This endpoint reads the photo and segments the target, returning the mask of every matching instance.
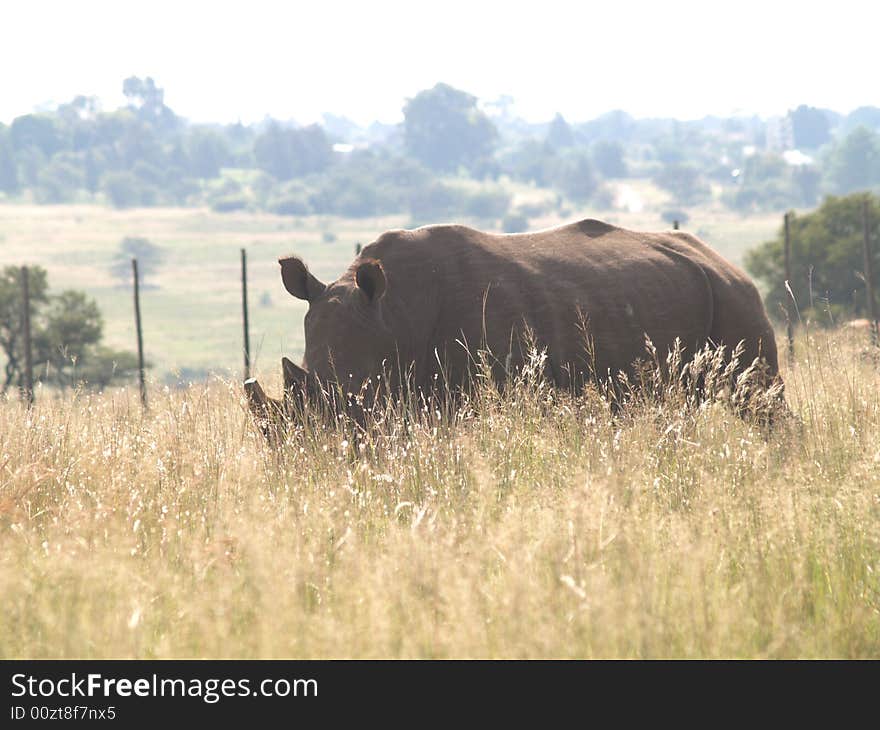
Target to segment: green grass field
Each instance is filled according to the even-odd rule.
[[[242,339],[239,266],[239,248],[248,251],[251,336],[258,374],[276,373],[282,353],[298,360],[303,350],[302,320],[306,304],[290,297],[282,287],[276,261],[279,255],[294,252],[302,256],[322,280],[334,280],[352,261],[356,241],[365,245],[388,228],[408,226],[406,216],[356,220],[312,216],[295,219],[260,213],[220,214],[201,209],[141,209],[120,211],[94,206],[0,206],[0,265],[38,264],[47,268],[52,291],[72,288],[85,290],[98,301],[106,321],[106,343],[114,347],[135,350],[131,283],[115,281],[108,270],[123,237],[143,236],[164,249],[165,261],[142,295],[145,350],[154,367],[150,377],[160,382],[166,372],[190,368],[232,375],[242,369]],[[778,216],[764,215],[745,218],[719,207],[710,206],[694,211],[688,227],[737,264],[745,250],[772,236],[779,223]],[[669,226],[659,218],[663,197],[648,183],[627,182],[647,204],[641,213],[573,210],[564,221],[554,214],[531,220],[532,228],[542,228],[585,217],[597,217],[625,227],[659,231]],[[547,192],[521,186],[514,189],[514,204],[544,196]],[[325,231],[336,235],[332,243],[323,242]]]

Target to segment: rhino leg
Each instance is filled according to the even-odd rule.
[[[273,441],[279,437],[280,430],[283,425],[283,407],[281,402],[267,396],[258,381],[254,377],[244,381],[244,389],[248,399],[248,404],[258,426],[268,440]]]

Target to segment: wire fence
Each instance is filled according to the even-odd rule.
[[[861,220],[863,235],[863,275],[866,291],[869,337],[872,348],[880,346],[880,333],[874,289],[872,247],[868,203],[867,197],[863,202],[861,210]],[[21,375],[21,395],[30,407],[34,401],[34,389],[30,311],[29,271],[27,266],[21,266],[22,312],[21,332],[23,347],[23,369]],[[134,321],[137,346],[139,390],[142,406],[146,411],[148,406],[140,296],[140,287],[137,257],[132,262]],[[246,249],[240,250],[243,353],[245,381],[251,376],[251,357],[249,324],[247,258]],[[791,213],[786,212],[783,219],[784,243],[784,267],[786,288],[791,291],[793,244],[790,222]],[[793,301],[786,303],[786,334],[790,364],[794,362],[794,324],[795,314],[792,310]],[[363,248],[358,242],[355,246],[355,255],[359,255]],[[679,230],[679,220],[673,222],[673,230]]]

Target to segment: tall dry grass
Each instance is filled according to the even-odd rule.
[[[878,657],[880,643],[880,365],[842,331],[801,340],[796,364],[784,372],[793,417],[767,430],[758,419],[739,419],[719,396],[695,406],[686,387],[647,389],[617,416],[595,389],[576,399],[553,391],[539,378],[540,362],[501,395],[488,383],[453,413],[390,409],[368,434],[309,426],[278,450],[269,448],[249,417],[238,383],[220,383],[178,391],[155,389],[145,417],[131,391],[40,400],[30,413],[13,400],[0,407],[0,657]]]

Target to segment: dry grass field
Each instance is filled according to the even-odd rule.
[[[171,390],[153,387],[150,411],[144,416],[130,390],[41,399],[30,413],[14,400],[0,404],[0,657],[880,657],[880,369],[861,343],[840,332],[801,335],[796,363],[785,368],[788,401],[796,416],[769,431],[736,417],[719,401],[694,406],[676,389],[666,399],[645,398],[615,418],[597,392],[573,400],[528,377],[500,397],[488,384],[456,413],[392,413],[367,436],[311,426],[291,435],[281,450],[271,450],[251,423],[237,380]]]
[[[143,295],[146,349],[152,363],[149,412],[142,414],[135,390],[54,394],[41,389],[32,412],[13,399],[0,401],[0,657],[880,657],[880,364],[851,332],[800,333],[796,362],[784,364],[788,401],[795,415],[769,432],[715,401],[695,406],[676,388],[664,398],[645,397],[615,418],[598,391],[574,399],[528,377],[500,396],[488,383],[455,413],[390,412],[367,435],[311,423],[276,450],[267,445],[246,410],[240,383],[239,247],[249,251],[252,334],[259,377],[278,394],[281,355],[300,356],[304,305],[284,293],[275,263],[279,254],[298,251],[322,279],[334,279],[351,260],[355,242],[366,243],[387,228],[408,225],[404,218],[349,220],[161,209],[115,211],[85,206],[0,206],[0,265],[45,265],[52,289],[81,288],[100,301],[109,345],[134,349],[130,288],[112,280],[108,268],[123,236],[145,236],[165,250],[165,262]],[[693,215],[689,227],[737,263],[745,249],[773,235],[778,216],[741,217],[709,206]],[[657,191],[631,182],[628,196],[650,203],[639,212],[572,211],[570,219],[592,215],[635,229],[662,229]],[[210,381],[177,390],[162,386],[165,373],[185,366],[217,373]],[[535,229],[562,222],[550,216],[531,221]],[[536,191],[520,189],[514,202],[528,202]]]

